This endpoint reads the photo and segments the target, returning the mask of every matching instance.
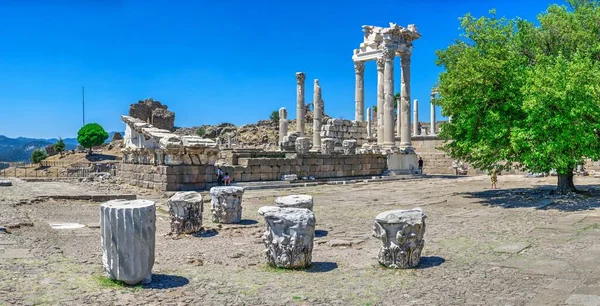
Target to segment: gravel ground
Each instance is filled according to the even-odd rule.
[[[0,187],[0,226],[9,226],[7,234],[0,233],[0,305],[26,304],[107,305],[386,305],[584,305],[600,301],[600,222],[598,180],[593,178],[577,178],[575,182],[589,193],[566,197],[553,197],[547,194],[557,178],[524,178],[520,176],[500,176],[500,190],[489,190],[489,178],[481,177],[429,177],[421,179],[362,184],[247,191],[244,196],[243,222],[238,225],[217,225],[210,222],[209,195],[203,192],[205,232],[194,236],[171,237],[165,197],[115,184],[98,184],[14,181],[14,187]],[[153,283],[146,286],[124,287],[107,282],[103,277],[98,223],[99,203],[75,201],[34,200],[45,191],[69,193],[138,193],[139,197],[157,201],[157,236]],[[317,227],[312,266],[302,272],[269,268],[265,263],[261,238],[265,225],[257,211],[259,207],[272,204],[275,197],[290,194],[309,194],[314,196]],[[373,219],[380,211],[421,207],[428,214],[425,246],[419,268],[407,270],[384,269],[377,262],[379,241],[370,236]],[[72,222],[89,225],[77,230],[54,230],[49,223]]]

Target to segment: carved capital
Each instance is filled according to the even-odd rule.
[[[355,61],[354,64],[355,73],[358,74],[360,74],[364,73],[364,62],[359,61]]]
[[[305,78],[305,73],[303,72],[297,72],[296,75],[297,83],[301,83],[304,82]]]
[[[395,56],[396,50],[392,48],[385,46],[382,50],[382,56],[384,59],[385,60],[393,60]]]
[[[378,72],[379,71],[384,71],[385,63],[385,59],[384,57],[380,57],[376,59],[376,64]]]

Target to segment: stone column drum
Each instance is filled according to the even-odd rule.
[[[355,121],[360,122],[364,122],[364,62],[356,61],[354,62],[355,76]]]
[[[320,151],[321,147],[321,136],[322,116],[323,118],[322,109],[321,88],[318,79],[315,79],[314,82],[313,108],[313,146],[311,150],[316,152]]]
[[[367,108],[367,138],[370,140],[372,136],[372,128],[371,111],[371,107]]]
[[[298,137],[295,142],[295,148],[297,153],[300,154],[308,154],[310,149],[310,139],[307,137]]]
[[[383,146],[384,140],[384,103],[385,99],[384,88],[384,77],[385,59],[382,57],[376,59],[377,75],[377,121],[376,125],[377,137],[377,143],[379,146]]]
[[[420,134],[419,124],[418,119],[418,101],[416,98],[413,102],[413,135],[416,136]]]
[[[309,195],[288,195],[290,196],[276,197],[275,202],[276,206],[283,208],[304,208],[308,209],[312,211],[313,209],[313,197]]]
[[[402,109],[401,114],[400,147],[403,149],[408,148],[412,146],[411,138],[410,123],[411,120],[410,115],[410,69],[411,57],[410,53],[406,53],[401,55],[401,80],[402,84],[401,95],[401,99],[399,107]]]
[[[335,146],[335,140],[332,138],[323,138],[321,144],[321,150],[322,154],[324,154],[328,155],[333,154]]]
[[[287,135],[288,129],[287,112],[286,108],[282,107],[279,110],[279,145],[280,147],[283,141],[284,141],[284,137]]]
[[[378,257],[379,263],[390,268],[412,268],[418,266],[424,244],[425,222],[426,215],[421,208],[416,208],[409,210],[396,210],[383,212],[376,216],[373,231],[373,236],[381,240],[381,245]]]
[[[188,192],[178,192],[168,200],[169,213],[171,218],[171,233],[176,234],[191,234],[200,231],[202,227],[202,221],[203,203],[201,194],[197,192],[192,191]]]
[[[297,72],[296,75],[297,84],[296,111],[296,130],[300,136],[304,136],[305,118],[304,110],[305,108],[305,72]]]
[[[357,142],[355,139],[347,139],[342,142],[342,144],[344,155],[351,155],[356,154],[356,150]]]
[[[435,93],[433,92],[431,93],[430,102],[430,133],[428,134],[433,135],[437,134],[435,133],[436,119],[435,106],[434,101],[435,103]]]
[[[155,246],[156,214],[154,201],[145,200],[113,200],[100,205],[100,221],[101,243],[103,254],[102,260],[105,273],[110,279],[121,281],[129,285],[134,285],[139,283],[146,284],[152,282],[152,270],[155,259]]]
[[[395,49],[385,48],[383,50],[383,56],[385,60],[384,79],[384,93],[385,97],[384,106],[384,116],[383,120],[384,126],[384,147],[391,148],[395,146],[394,131],[394,118],[393,118],[395,94],[394,93],[394,65]]]
[[[241,221],[242,211],[242,198],[244,191],[243,187],[231,186],[220,186],[210,188],[211,202],[211,213],[213,222],[226,224],[233,223],[238,223]]]
[[[296,269],[309,267],[312,262],[312,253],[316,221],[313,212],[308,209],[302,208],[282,208],[274,206],[266,206],[259,209],[258,213],[264,217],[266,222],[266,230],[263,236],[263,241],[266,248],[265,253],[268,264],[275,267]]]

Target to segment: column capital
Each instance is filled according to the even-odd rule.
[[[384,57],[380,57],[376,59],[376,64],[378,72],[379,71],[384,71],[385,63],[385,59]]]
[[[384,59],[385,60],[393,60],[395,56],[396,52],[396,50],[392,48],[385,46],[382,49],[382,56]]]
[[[303,72],[296,72],[296,76],[297,82],[302,83],[300,82],[304,82],[305,78],[305,73]]]
[[[354,61],[354,69],[356,74],[363,74],[364,72],[364,62],[360,61]]]

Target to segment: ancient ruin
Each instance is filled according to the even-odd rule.
[[[390,268],[412,268],[418,266],[421,256],[421,252],[424,246],[425,222],[426,214],[419,208],[408,210],[400,210],[388,211],[378,214],[375,219],[373,230],[373,236],[381,240],[381,245],[378,257],[380,264]]]
[[[233,186],[222,186],[220,187],[214,187],[210,189],[211,201],[211,213],[213,222],[226,224],[233,223],[240,223],[242,216],[242,199],[245,188]]]
[[[296,269],[305,268],[311,265],[315,226],[316,220],[311,210],[303,208],[284,208],[272,206],[260,207],[258,213],[265,218],[267,226],[266,230],[263,236],[263,241],[266,247],[265,254],[268,264],[275,267]]]
[[[171,218],[171,233],[176,234],[191,234],[200,231],[202,227],[202,221],[203,203],[201,194],[197,192],[192,191],[188,192],[178,192],[168,200],[169,213]]]
[[[101,243],[103,255],[102,260],[105,273],[111,279],[121,281],[129,285],[135,285],[139,283],[146,284],[152,282],[152,272],[155,256],[155,250],[156,212],[154,202],[146,200],[113,200],[100,205],[100,227]]]
[[[313,209],[313,197],[309,195],[288,195],[290,196],[276,197],[275,202],[276,206],[283,208],[304,208],[308,209],[312,211]]]
[[[162,104],[158,101],[155,101],[151,98],[147,98],[149,99],[141,100],[136,104],[131,104],[129,112],[129,116],[135,118],[139,119],[145,122],[150,124],[159,129],[162,129],[172,131],[174,127],[175,113],[171,111],[169,111],[167,106]]]

